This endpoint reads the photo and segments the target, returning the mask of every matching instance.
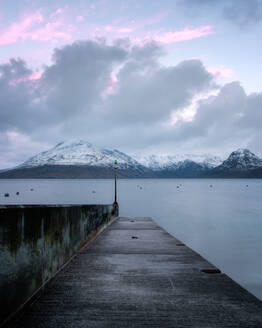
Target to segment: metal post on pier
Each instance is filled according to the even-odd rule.
[[[114,173],[115,189],[115,195],[114,204],[117,204],[117,170],[118,166],[117,164],[117,160],[115,160],[114,165]]]
[[[115,188],[114,203],[113,202],[114,212],[117,217],[119,214],[119,208],[117,200],[117,172],[118,164],[116,159],[114,162],[114,176]]]

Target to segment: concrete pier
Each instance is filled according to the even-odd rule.
[[[51,280],[41,293],[11,322],[5,327],[17,327],[21,328],[38,327],[75,327],[110,327],[114,328],[135,327],[201,327],[205,328],[216,327],[262,327],[262,302],[256,298],[214,267],[199,255],[170,235],[148,218],[120,218],[112,224],[90,244],[83,248],[71,262]]]

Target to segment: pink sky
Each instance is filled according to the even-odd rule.
[[[0,46],[6,46],[22,43],[26,46],[26,42],[41,43],[51,42],[57,44],[57,46],[80,39],[94,38],[103,36],[112,41],[117,38],[127,37],[134,42],[144,40],[149,38],[163,44],[168,44],[192,40],[208,36],[215,33],[214,27],[210,25],[194,27],[187,27],[177,30],[156,29],[155,26],[166,19],[172,12],[172,10],[166,10],[151,17],[140,19],[127,20],[126,24],[115,24],[111,22],[123,23],[123,19],[114,19],[108,24],[95,23],[89,20],[88,11],[81,14],[74,15],[74,10],[66,6],[47,13],[40,9],[30,13],[24,14],[14,22],[10,23],[6,28],[0,30]],[[106,5],[106,1],[102,0],[91,4],[88,10],[97,11],[99,6]],[[50,49],[47,49],[47,57],[50,56]]]
[[[71,38],[70,28],[71,24],[67,24],[62,16],[63,10],[59,8],[56,12],[50,15],[50,18],[46,18],[40,11],[28,14],[22,18],[17,21],[12,23],[5,29],[0,32],[0,46],[17,43],[20,42],[24,42],[29,40],[34,41],[51,41],[60,39],[69,41]]]

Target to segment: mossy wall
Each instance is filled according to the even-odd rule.
[[[54,276],[61,266],[70,259],[85,242],[103,225],[108,223],[113,217],[117,215],[117,209],[111,205],[47,206],[30,205],[26,206],[0,206],[0,324],[10,315],[13,313],[24,303],[49,279]]]

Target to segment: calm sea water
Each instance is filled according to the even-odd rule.
[[[119,180],[118,185],[118,198],[120,206],[120,216],[150,216],[161,226],[211,262],[262,300],[262,239],[261,235],[262,229],[262,180],[230,179],[222,180],[202,179],[140,179],[138,180]],[[113,180],[0,180],[0,204],[89,204],[112,203],[114,199],[114,185]],[[4,193],[10,193],[9,197],[4,197]]]

